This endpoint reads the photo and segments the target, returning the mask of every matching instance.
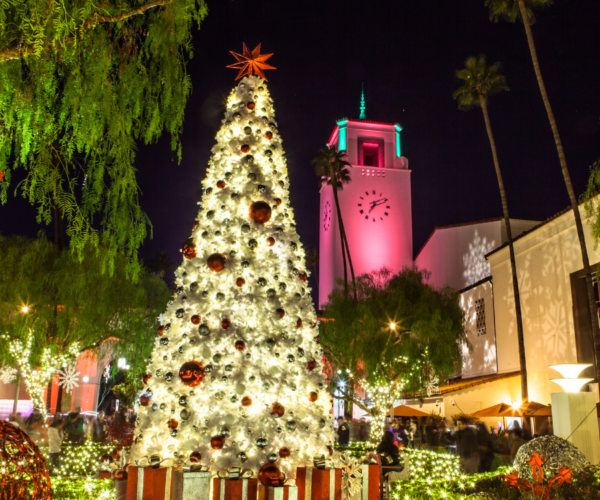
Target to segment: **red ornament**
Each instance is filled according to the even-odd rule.
[[[244,396],[241,401],[242,406],[244,407],[248,407],[252,405],[252,399],[248,396]]]
[[[247,104],[247,108],[250,110],[254,110],[255,108],[255,103],[253,102],[248,102]]]
[[[0,171],[0,182],[3,182],[4,180],[4,172],[2,171]]]
[[[327,447],[329,454],[329,456],[332,456],[334,450],[332,446],[328,445]]]
[[[314,329],[316,327],[317,323],[315,321],[311,321],[311,329]]]
[[[275,242],[275,239],[273,237],[269,237],[268,236],[267,241],[268,246],[274,246]]]
[[[210,443],[212,448],[216,450],[219,450],[223,448],[224,444],[224,437],[221,435],[217,435],[212,437]]]
[[[223,270],[225,266],[226,259],[224,255],[219,253],[214,253],[209,256],[207,260],[207,264],[210,269],[215,272],[219,272]]]
[[[201,318],[201,316],[197,315],[193,315],[191,318],[191,322],[195,325],[196,325],[200,324]]]
[[[318,395],[317,393],[313,391],[314,392],[310,392],[308,397],[310,402],[314,402],[317,401],[318,397]]]
[[[297,329],[298,329],[302,327],[302,319],[300,318],[298,318],[296,325]]]
[[[231,325],[231,321],[228,319],[226,318],[221,321],[221,327],[224,329],[228,329]]]
[[[306,281],[307,279],[307,274],[304,272],[298,274],[298,278],[302,281]]]
[[[272,140],[273,135],[271,131],[266,131],[265,134],[265,138],[270,140],[271,138]]]
[[[236,80],[246,75],[250,75],[254,74],[263,78],[266,82],[267,80],[262,70],[269,69],[277,69],[264,62],[274,54],[260,54],[261,43],[253,51],[249,51],[244,42],[243,47],[243,55],[230,51],[234,56],[236,58],[237,62],[226,67],[236,68],[240,70],[236,78]]]
[[[143,382],[143,383],[147,385],[152,376],[151,374],[144,374],[142,378]]]
[[[182,365],[179,371],[179,376],[183,384],[189,387],[194,387],[200,384],[205,377],[205,373],[204,366],[200,363],[196,361],[188,361]]]
[[[291,453],[288,447],[281,447],[279,451],[279,456],[284,459],[289,457]]]
[[[217,186],[219,189],[223,189],[226,185],[225,181],[224,180],[220,180],[217,182]]]
[[[244,153],[248,153],[250,150],[250,146],[246,144],[245,144],[241,146],[241,152]]]
[[[192,229],[194,229],[199,226],[199,221],[195,221],[193,225]]]
[[[307,365],[307,369],[308,371],[312,371],[316,366],[316,361],[314,360],[310,360],[312,361],[308,361]]]
[[[145,407],[149,405],[150,401],[150,397],[148,395],[144,394],[140,396],[140,405]]]
[[[178,421],[174,419],[170,419],[167,423],[167,424],[170,429],[177,429],[179,425],[179,423]]]
[[[283,416],[285,412],[285,408],[284,407],[281,403],[276,402],[271,405],[272,410],[271,415],[275,415],[277,419]]]
[[[262,466],[259,472],[258,477],[262,484],[268,487],[271,486],[283,486],[285,479],[285,475],[282,473],[277,465],[273,463],[269,463]]]
[[[243,351],[245,348],[245,342],[242,340],[237,340],[234,345],[235,349],[238,351]]]
[[[189,260],[193,259],[197,254],[195,249],[196,247],[195,243],[193,242],[193,238],[189,238],[189,239],[185,241],[182,248],[182,252],[185,258]]]
[[[263,224],[269,221],[271,217],[271,208],[269,204],[263,201],[258,201],[251,204],[249,211],[249,217],[254,220],[257,224]]]
[[[285,315],[285,310],[281,308],[278,308],[276,311],[280,318],[281,320]]]
[[[199,463],[202,458],[202,456],[200,452],[199,451],[195,451],[190,454],[190,461],[192,464]]]
[[[161,325],[157,330],[157,332],[158,336],[162,336],[164,334],[165,330],[165,326],[163,325]]]
[[[571,484],[572,474],[573,470],[566,467],[559,467],[559,473],[546,482],[544,480],[544,473],[542,465],[546,462],[535,452],[528,463],[532,468],[532,475],[535,481],[534,485],[526,480],[519,477],[516,471],[508,475],[498,476],[503,479],[513,488],[528,492],[532,492],[536,498],[544,500],[549,500],[552,488],[557,488],[561,486],[566,482]]]
[[[279,207],[281,205],[282,201],[280,198],[275,198],[274,200],[277,207]]]

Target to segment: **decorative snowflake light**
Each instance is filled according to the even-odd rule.
[[[434,376],[427,382],[426,383],[426,391],[429,398],[432,394],[438,394],[440,393],[439,384],[439,377],[435,376]]]
[[[0,381],[1,381],[5,384],[11,384],[14,380],[17,374],[17,369],[14,368],[9,366],[3,366],[0,370]]]
[[[464,270],[463,274],[467,287],[491,275],[491,270],[489,261],[484,257],[496,247],[496,240],[489,242],[485,236],[481,238],[476,229],[473,240],[469,245],[469,251],[463,257]]]
[[[60,379],[58,384],[65,389],[67,393],[71,393],[74,387],[79,387],[78,383],[80,372],[76,372],[75,365],[72,364],[65,366],[59,370]]]

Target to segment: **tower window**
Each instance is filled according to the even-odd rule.
[[[483,299],[479,299],[475,301],[476,321],[477,336],[485,335],[486,333],[485,303]]]
[[[363,166],[372,167],[384,167],[384,140],[373,138],[359,138],[358,145],[358,163]]]

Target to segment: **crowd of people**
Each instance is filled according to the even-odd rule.
[[[534,437],[552,433],[552,424],[548,423],[539,433],[533,436],[526,430],[522,429],[517,420],[512,422],[508,431],[500,427],[488,430],[484,423],[469,424],[467,417],[461,417],[456,420],[455,425],[449,426],[444,419],[404,419],[396,417],[384,434],[376,452],[388,466],[398,466],[400,462],[399,454],[402,447],[415,449],[428,448],[443,448],[458,455],[463,470],[468,473],[487,472],[496,469],[495,458],[505,465],[508,460],[512,464],[520,447]],[[368,441],[370,424],[364,419],[349,421],[340,416],[336,422],[336,427],[338,446],[349,446],[351,441]]]
[[[96,443],[104,443],[107,438],[109,429],[112,425],[122,423],[133,423],[136,416],[124,408],[107,418],[102,411],[95,415],[85,415],[79,406],[68,414],[58,413],[48,416],[46,423],[39,409],[34,409],[33,413],[24,420],[20,413],[9,416],[9,423],[25,432],[39,446],[48,446],[49,450],[50,464],[51,471],[60,466],[61,449],[64,443],[73,446],[81,446],[88,439]]]

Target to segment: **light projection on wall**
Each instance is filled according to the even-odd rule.
[[[396,157],[398,158],[402,157],[401,152],[400,133],[402,129],[401,125],[396,124],[395,127],[396,153]]]
[[[339,132],[338,151],[346,151],[347,149],[347,140],[346,142],[347,133],[346,126],[348,122],[348,120],[342,120],[338,122],[337,123],[337,124],[339,128]]]
[[[473,240],[469,245],[469,251],[463,255],[463,263],[464,267],[463,276],[465,280],[465,286],[469,286],[491,275],[491,270],[490,265],[485,256],[495,248],[496,244],[495,240],[488,242],[487,237],[481,237],[476,229]]]

